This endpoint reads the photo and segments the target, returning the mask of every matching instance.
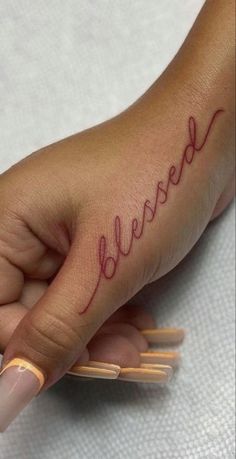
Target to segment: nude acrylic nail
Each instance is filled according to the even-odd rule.
[[[107,363],[91,361],[84,365],[75,365],[67,372],[68,374],[82,377],[86,377],[100,379],[116,379],[120,371],[120,367],[116,365]]]
[[[43,385],[45,380],[43,373],[37,368],[29,362],[23,359],[16,358],[8,362],[3,368],[0,374],[0,432],[4,432],[11,423],[17,416],[31,401],[38,393]]]
[[[122,368],[118,377],[119,380],[134,382],[151,383],[167,383],[170,379],[168,374],[166,372],[154,369],[148,368]]]
[[[185,334],[185,333],[183,329],[171,328],[156,328],[152,329],[145,329],[141,331],[143,335],[149,343],[156,344],[170,344],[172,345],[179,344],[183,341]]]

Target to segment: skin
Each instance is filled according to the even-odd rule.
[[[145,285],[158,279],[179,263],[192,248],[212,218],[218,216],[232,199],[234,192],[234,150],[233,146],[234,100],[232,96],[234,89],[234,7],[231,1],[217,0],[206,2],[193,28],[176,57],[157,81],[136,103],[118,116],[102,124],[42,149],[20,162],[0,176],[0,347],[4,354],[4,363],[16,356],[22,356],[42,369],[46,378],[44,389],[56,382],[77,360],[84,361],[89,358],[133,366],[139,364],[138,351],[147,349],[147,344],[138,329],[154,327],[154,321],[144,310],[124,305]],[[128,256],[120,256],[114,274],[109,276],[112,271],[112,259],[105,270],[106,258],[117,256],[117,246],[114,236],[114,219],[119,216],[121,223],[122,247],[129,247],[131,222],[136,217],[141,222],[144,200],[153,202],[158,181],[166,182],[170,168],[180,164],[184,149],[188,145],[200,146],[217,110],[223,110],[214,122],[201,151],[185,169],[179,184],[170,187],[166,203],[158,205],[158,213],[151,223],[146,222],[141,239],[135,240]],[[192,141],[189,132],[189,117],[193,117],[196,127],[196,142]],[[99,260],[99,242],[104,235],[106,239],[106,254]],[[101,268],[104,272],[99,287],[93,294]]]

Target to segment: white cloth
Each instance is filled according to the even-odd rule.
[[[150,385],[138,385],[121,382],[62,380],[52,389],[36,399],[20,416],[4,435],[0,435],[0,459],[85,459],[138,458],[163,459],[234,458],[234,209],[232,205],[221,219],[209,227],[193,251],[179,267],[157,283],[145,289],[140,298],[141,303],[153,307],[160,325],[185,327],[188,331],[186,341],[182,347],[183,361],[179,371],[171,384],[165,389]],[[107,0],[6,0],[0,1],[0,172],[27,154],[56,140],[106,119],[119,112],[138,97],[160,74],[179,48],[202,5],[203,0],[158,0],[113,1]]]

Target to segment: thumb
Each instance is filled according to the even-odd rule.
[[[36,304],[24,317],[12,335],[4,354],[2,372],[0,378],[0,431],[5,429],[16,416],[41,390],[49,387],[64,375],[78,359],[90,339],[102,324],[124,301],[124,284],[120,282],[121,276],[118,271],[115,282],[103,282],[101,275],[104,268],[106,238],[101,238],[99,249],[99,263],[96,263],[96,253],[89,257],[90,251],[92,255],[91,232],[90,227],[90,238],[88,230],[82,240],[80,233],[79,242],[74,240],[69,254],[62,268],[43,296]],[[106,258],[107,279],[115,271],[114,260]],[[94,237],[95,247],[98,238]]]

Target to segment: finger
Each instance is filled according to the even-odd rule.
[[[4,352],[5,349],[14,331],[28,310],[28,308],[32,307],[38,300],[42,296],[46,289],[47,283],[40,281],[27,280],[24,284],[23,290],[19,301],[1,306],[0,311],[0,352]]]
[[[69,254],[59,273],[33,308],[29,310],[14,332],[4,354],[3,365],[13,364],[13,368],[9,367],[3,373],[0,380],[6,386],[4,380],[9,384],[8,373],[12,371],[15,378],[14,389],[17,395],[19,383],[19,397],[18,406],[22,406],[22,386],[24,378],[31,382],[32,390],[28,388],[27,399],[34,397],[43,386],[44,390],[62,377],[83,352],[87,344],[108,317],[128,299],[128,295],[134,295],[136,291],[130,289],[130,272],[134,272],[135,278],[131,283],[137,291],[142,281],[134,270],[139,254],[135,255],[129,265],[118,270],[116,277],[113,282],[103,281],[93,295],[94,285],[96,285],[99,267],[96,262],[97,236],[98,227],[91,226],[88,230],[81,227],[79,237],[74,241]],[[20,382],[15,358],[21,358],[23,368],[28,365],[29,370],[22,372]],[[6,414],[6,405],[10,404],[5,398],[4,411]],[[12,408],[10,408],[9,417],[12,420]],[[32,380],[32,372],[37,379]],[[19,409],[14,407],[14,413]],[[131,263],[134,265],[130,271]],[[13,377],[9,379],[12,383]],[[140,276],[144,275],[140,271]],[[19,368],[19,359],[17,363]],[[91,256],[87,255],[91,252]]]
[[[106,333],[117,334],[121,336],[127,337],[130,342],[136,347],[139,352],[145,352],[148,347],[147,341],[141,333],[134,327],[138,325],[142,326],[146,329],[151,325],[156,324],[150,313],[147,312],[144,308],[140,306],[127,305],[122,307],[112,315],[98,331],[97,333]],[[48,285],[46,282],[32,280],[28,280],[25,285],[20,302],[27,307],[30,308],[38,301],[45,292]],[[115,350],[115,357],[116,361],[121,361],[123,355],[123,351],[116,347]],[[82,355],[78,359],[77,363],[82,362],[82,363],[88,361],[88,350],[86,349]],[[125,319],[129,323],[116,323],[119,318]],[[99,361],[105,358],[103,350],[101,356],[98,352]],[[130,325],[135,323],[135,326]],[[132,362],[128,365],[131,366]],[[105,344],[106,346],[106,339]]]
[[[3,353],[14,331],[27,312],[27,308],[26,308],[21,304],[19,302],[15,302],[10,304],[1,306],[0,311],[0,352]]]
[[[47,282],[32,280],[27,280],[24,287],[23,292],[20,299],[20,303],[15,305],[16,313],[16,317],[14,317],[14,311],[10,305],[3,308],[8,310],[8,314],[9,315],[5,314],[5,319],[3,316],[2,320],[3,328],[5,324],[5,333],[2,337],[0,333],[0,349],[3,352],[5,349],[13,332],[20,321],[26,313],[28,309],[32,308],[43,295],[45,292],[48,286]],[[87,363],[90,359],[89,353],[86,347],[79,357],[76,363],[80,365]],[[0,317],[0,331],[1,333],[1,315]],[[12,323],[10,327],[8,326],[9,322]],[[21,314],[23,310],[24,314]],[[1,346],[2,341],[2,348]]]
[[[127,323],[117,323],[109,324],[107,323],[102,326],[98,332],[98,334],[111,333],[109,334],[119,335],[125,337],[136,348],[138,352],[144,352],[148,349],[148,345],[147,341],[143,335],[133,326]]]
[[[0,352],[3,353],[14,331],[27,312],[27,308],[22,304],[17,302],[7,305],[1,307],[0,314]],[[76,362],[80,363],[80,364],[88,362],[90,358],[89,353],[86,347]]]
[[[50,249],[33,234],[20,217],[13,212],[7,215],[2,211],[0,226],[0,304],[7,304],[18,300],[22,291],[24,283],[24,275],[34,278],[43,279],[48,279],[58,271],[64,260],[64,255],[56,252],[55,250]]]
[[[43,295],[48,287],[48,286],[47,282],[29,279],[28,278],[25,282],[23,290],[20,299],[20,303],[24,305],[28,309],[32,308]]]
[[[121,367],[135,367],[139,366],[140,362],[140,356],[138,351],[134,344],[127,338],[118,334],[111,334],[107,333],[107,334],[96,335],[90,342],[88,345],[90,360],[94,361],[98,361],[105,362],[118,365]]]
[[[38,301],[45,291],[48,285],[46,282],[40,281],[31,280],[27,279],[24,284],[20,299],[19,301],[7,304],[1,306],[0,311],[0,352],[4,352],[7,345],[14,331],[30,307],[31,308]]]
[[[76,364],[80,364],[87,363],[92,358],[98,361],[108,361],[113,358],[115,363],[125,366],[132,366],[137,360],[137,354],[133,355],[133,346],[129,346],[132,342],[139,352],[145,352],[148,346],[146,341],[140,333],[132,326],[125,323],[116,323],[109,326],[103,325],[97,333],[105,333],[116,334],[121,336],[127,337],[127,341],[120,339],[116,335],[113,340],[111,335],[108,340],[106,336],[100,340],[92,340],[89,346],[92,351],[92,356],[90,356],[87,347],[77,361]],[[31,308],[41,298],[49,284],[45,282],[28,279],[25,283],[23,291],[21,296],[20,303],[15,303],[8,305],[2,307],[0,318],[0,350],[3,352],[13,332],[27,311],[27,308]],[[125,306],[120,309],[122,317],[132,320],[134,317],[134,323],[137,316],[141,320],[147,316],[148,320],[143,323],[147,325],[151,323],[148,315],[143,308],[129,307]],[[110,346],[114,346],[112,352],[110,352]]]
[[[124,268],[118,270],[112,282],[108,282],[111,266],[108,266],[110,259],[106,262],[107,276],[101,276],[105,254],[101,253],[105,249],[100,247],[100,264],[94,263],[98,246],[98,234],[102,234],[104,223],[102,222],[100,230],[96,220],[96,225],[86,226],[80,225],[79,237],[74,240],[67,258],[61,269],[44,294],[35,305],[23,318],[13,334],[4,353],[2,373],[0,379],[0,392],[2,397],[0,403],[0,430],[5,429],[14,418],[33,397],[39,393],[41,389],[45,389],[49,387],[66,373],[74,364],[96,332],[110,315],[136,293],[143,281],[143,269],[136,270],[140,256],[139,250]],[[136,348],[128,342],[134,356],[128,360],[137,367],[140,358]],[[14,398],[9,396],[14,386]],[[119,340],[127,338],[119,336]]]
[[[0,256],[0,306],[4,304],[13,302],[17,300],[20,296],[23,287],[24,281],[24,276],[22,272],[15,266],[10,263],[7,259]]]
[[[137,329],[152,329],[156,327],[156,320],[152,317],[151,313],[147,311],[144,307],[135,305],[128,304],[118,309],[105,323],[105,324],[126,322],[133,326]],[[41,297],[45,292],[48,287],[48,283],[47,282],[28,279],[25,283],[23,291],[20,300],[20,302],[28,308],[31,308]]]
[[[37,257],[34,262],[30,264],[26,264],[23,268],[25,273],[31,278],[36,279],[46,280],[55,275],[57,271],[58,271],[64,260],[64,255],[60,254],[53,250],[44,248],[44,251],[41,257]]]

